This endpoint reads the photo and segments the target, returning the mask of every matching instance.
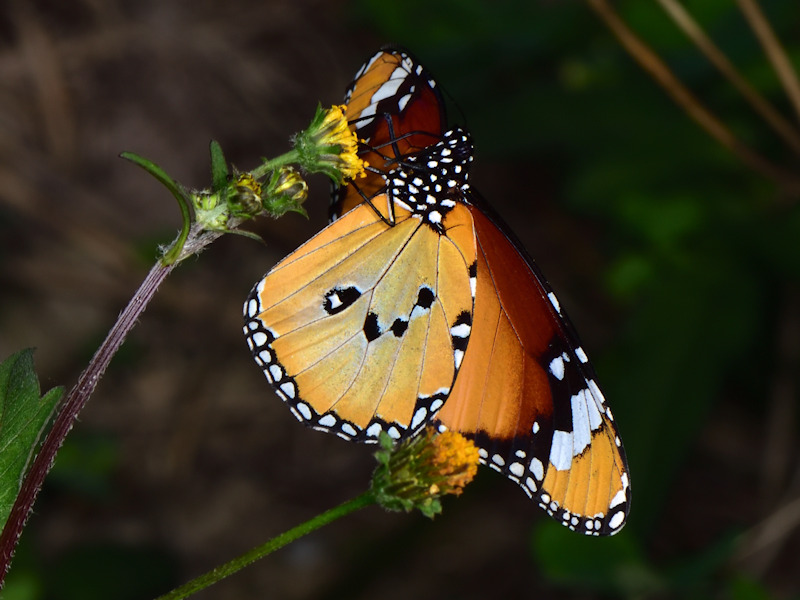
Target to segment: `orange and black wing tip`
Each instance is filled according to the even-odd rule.
[[[594,379],[588,379],[579,367],[582,350],[572,351],[566,339],[555,333],[546,351],[536,361],[546,366],[551,402],[550,410],[540,410],[535,415],[514,421],[515,427],[504,426],[484,427],[464,432],[449,411],[454,409],[448,403],[437,418],[437,424],[443,430],[452,428],[473,439],[479,450],[481,462],[512,480],[551,517],[570,529],[587,535],[600,536],[612,535],[620,531],[626,521],[630,506],[630,485],[626,457],[611,413]],[[511,398],[504,398],[487,392],[484,396],[484,404],[501,403],[495,410],[524,414]],[[491,412],[491,408],[484,405],[484,410]]]

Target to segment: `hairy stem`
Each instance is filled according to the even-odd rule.
[[[14,551],[45,477],[52,467],[56,455],[79,414],[86,404],[111,360],[153,297],[159,286],[181,260],[197,252],[222,234],[218,232],[204,232],[193,225],[180,254],[172,264],[164,264],[160,260],[152,268],[126,307],[120,314],[116,322],[82,374],[75,385],[62,400],[53,424],[46,436],[39,452],[24,479],[20,490],[0,538],[0,586],[7,574]]]

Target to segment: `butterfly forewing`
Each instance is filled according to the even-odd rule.
[[[629,488],[625,458],[614,424],[585,353],[573,333],[552,290],[530,260],[518,250],[511,238],[475,204],[470,204],[478,242],[477,285],[471,340],[455,387],[437,420],[446,428],[473,436],[481,449],[482,461],[515,481],[550,514],[569,527],[587,534],[615,533],[627,516]]]

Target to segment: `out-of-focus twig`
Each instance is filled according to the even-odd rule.
[[[782,46],[760,8],[756,0],[736,0],[740,8],[760,42],[788,95],[790,100],[800,117],[800,82],[795,71]]]
[[[786,120],[761,94],[747,82],[730,61],[706,34],[694,19],[677,0],[657,0],[687,37],[691,39],[709,60],[731,83],[751,106],[768,124],[796,153],[800,154],[800,135],[792,123]]]
[[[718,119],[682,84],[667,66],[619,17],[612,6],[605,0],[586,0],[587,4],[596,12],[631,55],[697,123],[713,137],[737,156],[744,164],[768,178],[795,196],[800,192],[800,180],[790,173],[778,167],[752,150],[742,142]]]
[[[800,496],[797,496],[781,506],[761,522],[744,534],[734,557],[734,562],[741,566],[745,566],[751,572],[763,572],[769,564],[776,553],[776,549],[787,542],[788,538],[800,527]]]

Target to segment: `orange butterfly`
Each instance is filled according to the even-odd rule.
[[[628,467],[616,427],[587,357],[549,284],[509,229],[467,182],[473,147],[468,133],[459,127],[447,129],[444,106],[438,86],[427,70],[404,50],[387,47],[360,68],[346,95],[347,116],[362,145],[370,176],[333,191],[332,224],[274,267],[253,289],[245,305],[245,334],[255,359],[275,389],[299,420],[314,428],[354,441],[375,441],[381,430],[398,440],[411,435],[429,423],[464,434],[478,445],[482,462],[510,478],[554,518],[575,531],[595,536],[618,533],[627,518],[630,494]]]

